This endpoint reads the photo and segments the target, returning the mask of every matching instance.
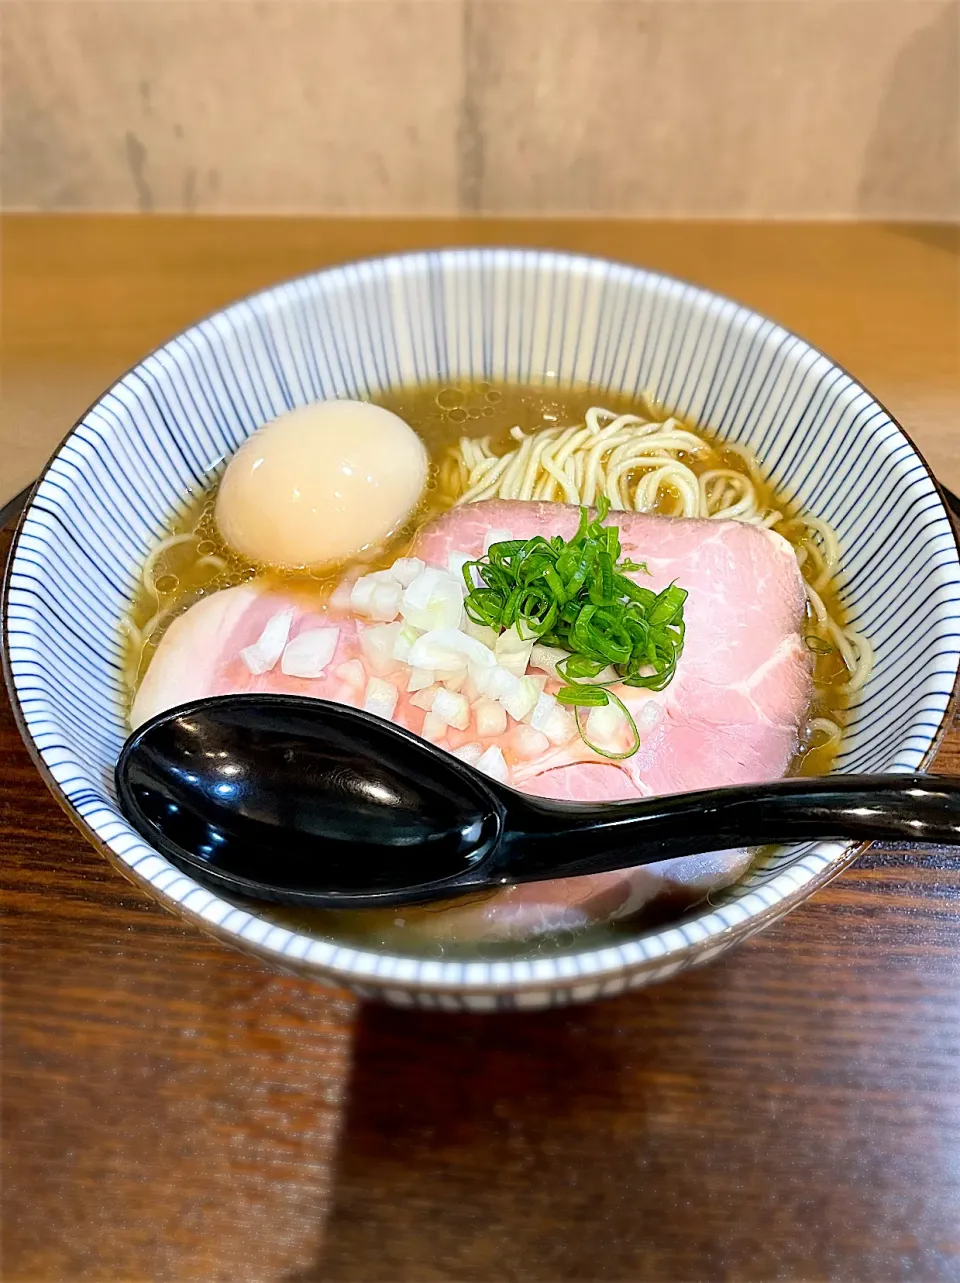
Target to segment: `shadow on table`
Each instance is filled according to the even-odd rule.
[[[531,1278],[567,1251],[571,1235],[590,1241],[622,1195],[616,1192],[624,1177],[615,1146],[605,1140],[624,1112],[624,1061],[635,1070],[656,1050],[624,1044],[623,1002],[595,1008],[489,1017],[367,1008],[358,1025],[350,1100],[341,1138],[334,1210],[326,1227],[324,1248],[314,1270],[290,1279],[289,1283],[354,1279],[512,1278],[514,1267]],[[644,1112],[642,1099],[632,1098],[630,1113]],[[636,1180],[638,1156],[630,1156]],[[589,1225],[575,1219],[589,1214]]]
[[[721,965],[661,987],[584,1007],[515,1015],[475,1016],[365,1008],[358,1025],[350,1097],[341,1135],[333,1205],[319,1259],[309,1271],[289,1276],[286,1283],[458,1280],[635,1279],[641,1277],[677,1277],[686,1262],[694,1278],[720,1225],[733,1224],[744,1194],[735,1172],[713,1171],[713,1189],[705,1195],[698,1157],[713,1157],[705,1116],[716,1103],[721,1113],[712,1126],[722,1134],[737,1126],[724,1101],[726,1079],[748,1097],[756,1067],[736,1032],[717,1039],[717,1010],[728,967]],[[730,1158],[735,1169],[751,1164],[751,1137]],[[708,1224],[691,1225],[689,1207],[709,1208]]]
[[[583,1007],[529,1014],[474,1016],[365,1007],[357,1024],[351,1084],[338,1147],[332,1204],[315,1264],[284,1283],[536,1283],[739,1278],[753,1280],[855,1277],[865,1283],[954,1277],[960,1170],[960,1104],[955,1067],[960,1054],[955,853],[875,851],[834,891],[720,961],[656,987]],[[919,943],[917,897],[922,884],[929,909]]]

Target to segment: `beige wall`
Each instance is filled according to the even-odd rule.
[[[7,209],[170,210],[288,212],[595,212],[652,215],[956,217],[960,215],[960,3],[956,0],[260,0],[6,0],[2,5],[2,202]]]

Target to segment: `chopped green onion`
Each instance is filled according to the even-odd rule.
[[[603,707],[609,703],[609,692],[601,686],[585,684],[581,686],[569,686],[561,688],[557,693],[556,697],[560,703],[576,706]]]
[[[622,560],[618,526],[603,526],[609,511],[609,500],[599,497],[594,518],[582,507],[577,531],[569,542],[558,536],[493,543],[484,557],[463,566],[466,614],[475,623],[501,631],[515,626],[521,637],[568,651],[557,670],[565,683],[556,698],[574,707],[582,737],[577,707],[602,707],[611,699],[619,703],[633,729],[635,743],[628,753],[608,756],[631,756],[640,745],[634,720],[620,699],[607,689],[612,682],[659,691],[673,679],[683,647],[685,590],[673,583],[658,593],[627,578],[628,574],[648,571],[644,563]]]

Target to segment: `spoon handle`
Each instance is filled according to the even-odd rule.
[[[894,774],[793,778],[770,783],[599,805],[563,803],[512,793],[508,804],[509,826],[490,871],[512,883],[597,873],[728,848],[820,840],[897,841],[960,844],[960,782],[937,776]]]

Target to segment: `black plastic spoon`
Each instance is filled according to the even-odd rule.
[[[319,907],[358,908],[425,902],[517,883],[596,873],[719,849],[820,839],[899,840],[960,844],[960,784],[944,778],[912,775],[837,775],[615,803],[579,804],[542,799],[516,792],[393,724],[341,704],[290,696],[242,695],[201,700],[164,713],[133,732],[115,768],[120,806],[134,827],[172,862],[211,887],[262,900]]]

